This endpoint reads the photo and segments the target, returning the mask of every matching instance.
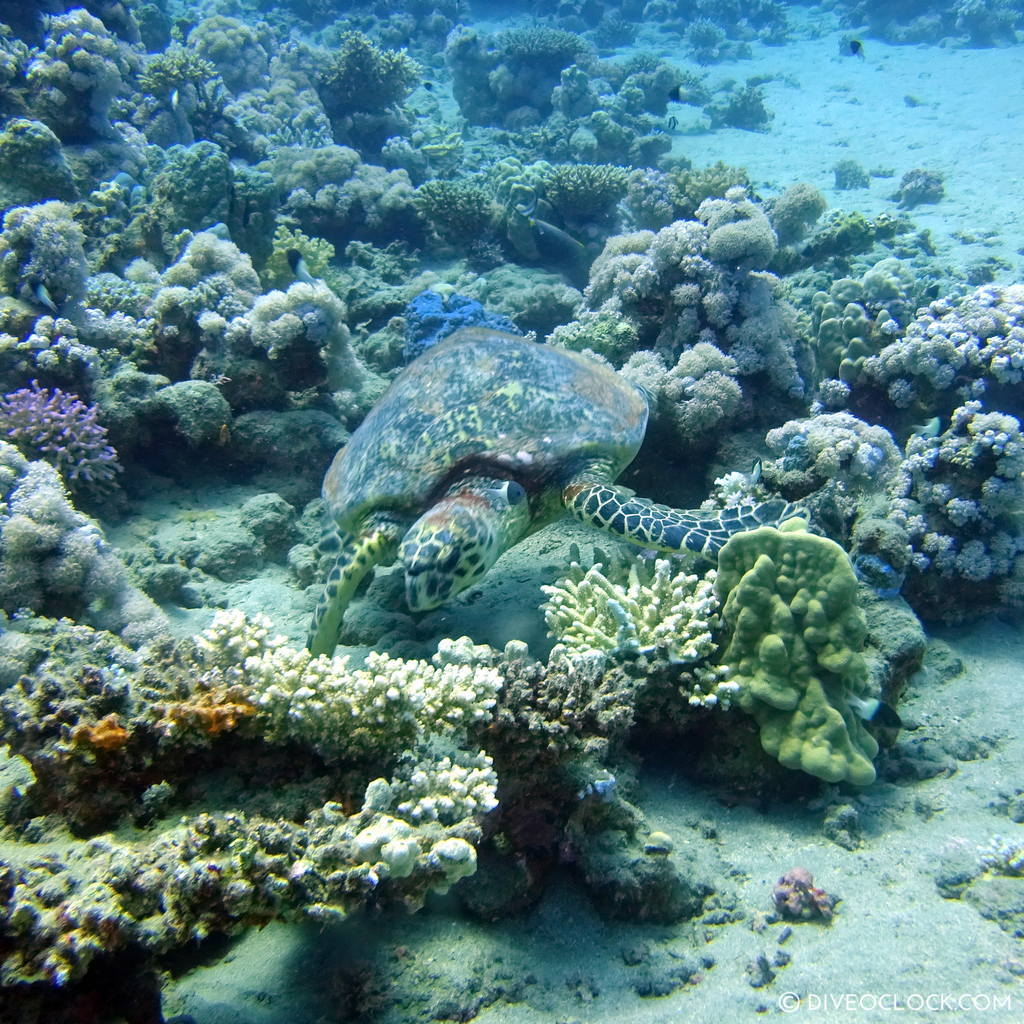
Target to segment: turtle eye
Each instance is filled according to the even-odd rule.
[[[526,499],[526,492],[522,485],[511,479],[506,486],[506,499],[510,505],[517,505]]]

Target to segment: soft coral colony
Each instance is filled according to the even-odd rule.
[[[487,34],[465,26],[462,4],[441,0],[388,19],[328,20],[318,5],[286,4],[273,24],[219,15],[173,24],[162,5],[98,4],[10,24],[0,32],[0,480],[0,737],[18,757],[24,781],[0,797],[7,838],[0,866],[0,994],[44,1020],[70,991],[110,990],[112,969],[152,989],[155,958],[195,941],[277,918],[329,920],[390,900],[414,907],[452,885],[481,916],[498,916],[538,897],[549,869],[568,861],[607,914],[668,922],[698,915],[714,888],[631,804],[639,735],[669,736],[701,752],[700,779],[777,794],[825,783],[864,787],[885,767],[865,712],[898,696],[923,656],[921,619],[958,620],[1024,601],[1023,444],[1024,287],[967,283],[943,265],[903,212],[870,218],[834,210],[806,183],[762,200],[741,167],[696,168],[669,153],[667,97],[687,95],[711,124],[765,130],[771,117],[755,84],[732,91],[652,55],[601,57],[626,22],[601,3],[562,12],[563,25]],[[464,323],[530,333],[617,371],[647,395],[653,468],[686,459],[685,474],[709,499],[706,515],[755,499],[798,501],[803,518],[735,535],[713,565],[612,554],[568,562],[545,588],[544,614],[556,646],[542,662],[519,640],[497,651],[464,638],[443,640],[428,657],[313,658],[263,616],[220,610],[197,636],[171,641],[168,614],[271,560],[287,566],[302,613],[321,572],[311,530],[324,471],[406,361]],[[234,549],[118,553],[90,511],[131,516],[149,488],[254,479]],[[787,30],[773,4],[740,27],[724,13],[685,36],[700,65]],[[450,82],[457,116],[438,102],[436,82]]]

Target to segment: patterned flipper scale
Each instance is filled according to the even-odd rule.
[[[398,532],[388,524],[359,535],[333,531],[325,537],[320,546],[322,551],[338,551],[312,621],[307,646],[313,657],[332,654],[337,644],[337,636],[345,610],[361,581],[374,566],[394,560],[398,542]]]
[[[643,547],[664,551],[690,550],[714,558],[732,535],[766,525],[773,526],[801,514],[798,506],[780,499],[729,507],[712,514],[694,510],[680,510],[631,495],[622,489],[606,484],[572,484],[563,491],[563,501],[568,512],[583,523],[607,530]]]

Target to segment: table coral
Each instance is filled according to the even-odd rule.
[[[715,595],[723,602],[722,615],[729,636],[721,659],[732,667],[731,681],[739,686],[734,702],[757,719],[764,749],[788,768],[797,768],[828,781],[867,785],[876,778],[872,759],[878,747],[855,714],[850,703],[868,696],[868,670],[862,654],[867,625],[856,599],[857,582],[847,554],[833,541],[804,532],[802,520],[793,520],[778,529],[764,527],[732,537],[720,553]]]

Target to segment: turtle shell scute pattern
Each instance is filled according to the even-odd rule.
[[[323,492],[330,514],[342,528],[356,533],[367,514],[379,509],[395,509],[413,515],[429,506],[457,477],[471,473],[517,478],[530,492],[563,487],[576,467],[590,460],[601,460],[614,475],[628,465],[640,447],[647,424],[647,404],[638,390],[609,368],[573,353],[486,328],[467,328],[456,332],[405,368],[336,457],[325,478]]]

